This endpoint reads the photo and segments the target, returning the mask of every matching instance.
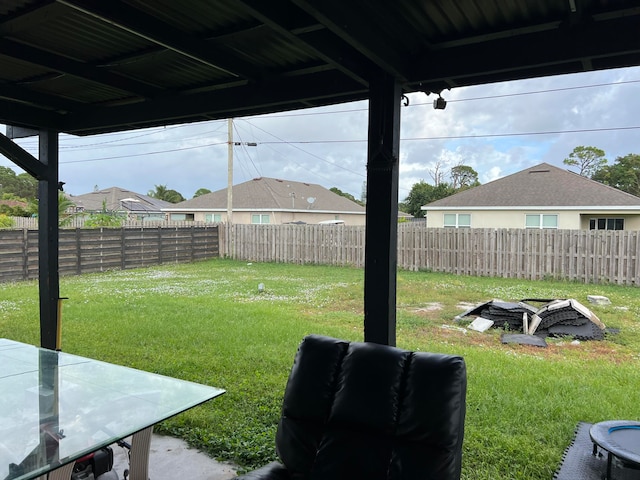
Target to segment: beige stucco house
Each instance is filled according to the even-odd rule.
[[[237,224],[279,224],[296,223],[317,224],[322,222],[329,223],[335,222],[350,225],[365,225],[365,207],[364,207],[317,184],[262,177],[233,186],[232,191],[232,223]],[[182,220],[211,223],[227,222],[227,189],[225,188],[171,206],[162,210],[169,215],[169,220]]]
[[[640,230],[640,198],[547,163],[536,166],[436,201],[421,207],[425,211],[428,227],[479,228],[542,228],[565,229],[632,230]]]

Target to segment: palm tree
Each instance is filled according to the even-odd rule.
[[[148,196],[154,198],[172,203],[177,203],[181,202],[185,200],[183,196],[177,191],[172,189],[168,189],[166,185],[155,185],[155,190],[148,191]]]
[[[168,189],[166,185],[155,185],[155,189],[148,192],[148,196],[152,197],[157,199],[164,200],[167,194]]]
[[[67,226],[70,223],[74,216],[74,212],[69,212],[67,211],[76,205],[72,202],[70,198],[66,196],[63,192],[59,191],[58,194],[58,209],[59,227]]]

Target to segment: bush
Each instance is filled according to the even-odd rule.
[[[14,220],[8,216],[4,214],[0,214],[0,228],[10,228],[14,227]]]

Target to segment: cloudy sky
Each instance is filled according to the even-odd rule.
[[[562,162],[577,145],[593,146],[604,150],[610,162],[629,153],[640,153],[640,67],[543,78],[455,89],[442,92],[447,104],[446,110],[433,110],[434,95],[414,94],[409,96],[409,106],[402,107],[400,159],[400,201],[407,196],[413,184],[421,180],[431,183],[437,165],[445,174],[456,164],[470,165],[478,172],[482,184],[543,162],[566,168]],[[200,188],[215,190],[227,188],[227,120],[141,130],[89,137],[60,136],[60,179],[66,182],[65,191],[75,195],[115,186],[146,194],[158,184],[176,190],[188,199]],[[327,188],[336,187],[360,199],[366,175],[367,101],[314,109],[234,119],[234,141],[244,143],[234,148],[234,185],[261,176],[320,184]],[[31,153],[37,156],[37,141],[33,138],[16,141]],[[0,166],[18,167],[0,155]],[[243,145],[255,141],[256,146]]]

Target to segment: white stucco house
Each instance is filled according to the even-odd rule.
[[[426,213],[427,227],[476,228],[540,228],[563,229],[640,230],[640,198],[574,173],[543,162],[533,167],[433,202],[421,207]]]

